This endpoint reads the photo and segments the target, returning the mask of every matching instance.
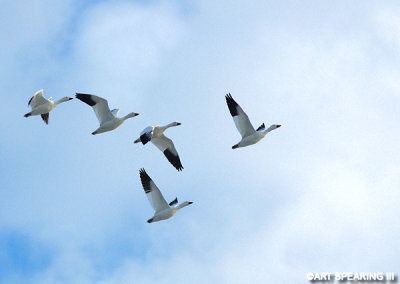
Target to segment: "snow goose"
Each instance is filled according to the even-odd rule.
[[[140,177],[143,188],[149,201],[155,212],[154,216],[146,221],[149,223],[155,222],[168,219],[175,215],[177,211],[178,211],[182,208],[194,203],[186,201],[178,205],[178,200],[177,198],[168,204],[159,189],[143,168],[140,171]]]
[[[76,93],[76,98],[87,104],[92,107],[100,123],[100,127],[92,133],[94,135],[113,130],[120,126],[126,119],[134,117],[140,114],[132,112],[123,117],[119,118],[118,115],[119,109],[115,109],[110,111],[107,100],[103,98],[94,95],[88,94]]]
[[[171,127],[178,126],[182,124],[178,122],[173,122],[164,126],[150,126],[146,128],[142,131],[140,136],[134,143],[142,142],[143,145],[150,141],[160,150],[162,151],[170,163],[180,172],[183,168],[179,156],[171,139],[170,139],[163,134],[165,130]]]
[[[53,110],[55,108],[60,104],[67,101],[71,100],[74,98],[66,97],[65,97],[55,102],[52,101],[52,96],[48,99],[44,98],[43,93],[43,89],[42,89],[37,92],[31,98],[28,103],[28,106],[31,106],[32,110],[31,112],[25,114],[24,117],[34,116],[37,115],[41,115],[42,118],[45,123],[48,124],[49,118],[49,112]]]
[[[266,136],[266,134],[275,129],[281,127],[281,125],[273,124],[267,129],[265,129],[265,125],[264,123],[255,130],[250,121],[247,115],[243,110],[232,97],[229,92],[226,96],[226,101],[230,112],[237,128],[242,137],[241,141],[231,148],[234,149],[241,147],[245,147],[254,144],[258,142]]]

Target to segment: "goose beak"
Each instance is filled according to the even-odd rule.
[[[178,126],[182,124],[178,122],[176,123]]]
[[[189,205],[194,203],[192,202],[188,202]]]
[[[138,116],[139,114],[140,113],[135,113],[135,116]]]
[[[74,98],[68,97],[68,100],[72,100]]]
[[[281,126],[281,125],[277,125],[276,128],[282,127]]]

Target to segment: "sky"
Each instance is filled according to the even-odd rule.
[[[4,102],[0,123],[0,283],[309,283],[305,275],[310,272],[394,272],[399,276],[400,226],[398,221],[400,192],[400,136],[398,129],[400,97],[400,8],[397,1],[102,1],[50,0],[28,1],[2,0],[0,14],[0,86]],[[92,136],[99,123],[90,107],[76,99],[63,104],[50,113],[49,126],[38,117],[23,118],[28,111],[27,101],[39,89],[54,100],[80,92],[94,94],[108,99],[111,108],[119,108],[121,117],[130,112],[141,113],[114,131]],[[223,97],[229,92],[248,114],[254,126],[283,124],[255,146],[231,150],[240,139]],[[169,220],[150,224],[145,221],[154,215],[140,184],[139,168],[144,168],[161,190],[167,200],[194,201]],[[132,144],[143,129],[150,125],[164,125],[174,121],[181,122],[181,126],[169,129],[165,134],[173,140],[185,169],[178,173],[153,145]]]

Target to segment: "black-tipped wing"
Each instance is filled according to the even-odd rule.
[[[263,122],[263,124],[259,126],[256,130],[256,131],[263,130],[265,129],[265,125]]]
[[[255,130],[250,121],[247,115],[240,106],[232,97],[230,93],[229,92],[226,96],[226,101],[230,112],[232,116],[235,123],[236,127],[243,138],[250,135],[254,134]]]
[[[170,163],[179,171],[180,171],[184,168],[183,167],[180,160],[179,156],[176,151],[175,149],[169,148],[165,150],[164,149],[164,154]]]
[[[143,168],[139,171],[140,173],[140,177],[143,188],[149,201],[155,212],[158,212],[170,207],[166,201],[158,188]]]
[[[46,104],[50,103],[49,102],[48,100],[44,98],[43,93],[43,89],[40,90],[34,94],[35,95],[31,97],[28,103],[28,105],[32,107],[32,109],[34,109],[41,105]]]
[[[140,140],[142,143],[144,145],[150,141],[152,137],[154,127],[150,126],[148,127],[147,127],[142,131],[140,136]]]
[[[47,114],[41,114],[41,116],[43,120],[47,125],[49,121],[49,113],[45,113]]]
[[[168,206],[173,206],[177,204],[178,204],[178,199],[176,198],[168,204],[170,205]]]
[[[140,137],[140,139],[143,145],[144,145],[150,141],[151,139],[151,135],[148,133],[144,133],[146,134],[142,134]]]
[[[150,178],[145,170],[145,169],[141,168],[139,172],[140,174],[141,182],[144,190],[146,194],[151,192],[152,188],[151,188],[150,184],[152,181],[152,179]]]
[[[94,95],[88,94],[76,93],[76,98],[87,104],[92,107],[100,124],[105,123],[103,122],[111,120],[115,117],[114,115],[110,110],[109,106],[108,105],[108,101],[103,98]]]
[[[88,94],[76,93],[76,98],[78,98],[78,99],[92,107],[95,106],[98,101],[98,100],[96,101],[94,100],[95,96],[90,94]]]
[[[158,149],[162,151],[170,163],[179,171],[180,171],[184,168],[183,167],[178,154],[173,143],[171,139],[167,138],[165,135],[161,135],[161,136],[156,138],[152,138],[151,141]]]
[[[230,93],[229,92],[226,96],[226,101],[230,112],[232,117],[239,115],[238,108],[240,108],[240,107],[237,103],[232,97]]]

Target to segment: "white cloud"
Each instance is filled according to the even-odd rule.
[[[117,93],[117,98],[129,98],[143,96],[143,86],[153,80],[163,59],[161,54],[167,54],[169,49],[175,46],[184,32],[183,24],[176,15],[176,9],[173,4],[169,6],[158,4],[150,6],[142,6],[125,2],[118,3],[104,3],[97,6],[80,16],[79,30],[73,45],[74,51],[74,69],[78,69],[79,76],[76,80],[80,88],[98,93],[107,94]]]

